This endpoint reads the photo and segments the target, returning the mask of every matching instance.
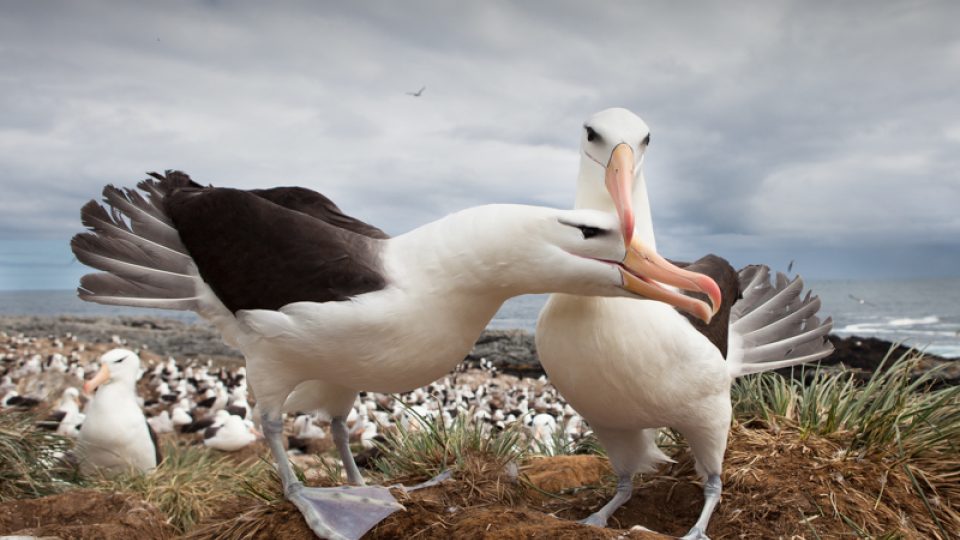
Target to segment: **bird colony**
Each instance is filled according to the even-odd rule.
[[[156,439],[176,438],[185,444],[203,445],[221,452],[237,452],[249,447],[258,452],[265,450],[254,412],[256,403],[247,384],[245,366],[214,367],[211,360],[163,358],[152,352],[131,350],[118,335],[109,343],[86,344],[72,335],[35,337],[0,334],[0,410],[39,412],[38,427],[78,440],[79,464],[89,472],[96,468],[108,473],[133,467],[146,472],[158,463]],[[401,426],[409,432],[423,428],[421,419],[439,418],[447,425],[463,413],[489,430],[501,430],[515,422],[522,422],[535,449],[548,453],[556,452],[558,444],[573,444],[590,432],[582,419],[545,379],[520,378],[500,372],[484,359],[476,369],[462,367],[426,387],[402,394],[360,393],[345,418],[350,442],[370,451],[386,432]],[[288,455],[302,465],[312,461],[301,458],[333,450],[329,418],[315,411],[298,411],[285,415],[284,428]],[[92,382],[105,365],[111,374],[95,388]]]

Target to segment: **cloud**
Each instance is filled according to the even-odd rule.
[[[0,242],[35,239],[66,242],[78,228],[77,210],[107,183],[132,184],[148,170],[182,168],[201,182],[245,188],[301,184],[328,194],[346,210],[395,234],[470,205],[504,201],[565,206],[572,204],[580,124],[591,112],[617,104],[638,112],[654,130],[645,164],[661,249],[674,248],[693,255],[710,251],[762,257],[790,250],[826,261],[884,243],[959,251],[958,194],[960,50],[953,23],[960,15],[957,3],[854,2],[817,9],[798,1],[762,2],[745,9],[664,2],[592,5],[576,2],[384,3],[299,3],[269,10],[257,2],[152,4],[100,3],[13,3],[0,7],[0,176],[5,196],[0,202]],[[940,272],[954,274],[958,257],[933,257]],[[870,274],[876,264],[840,264],[853,274]],[[427,85],[420,99],[404,94]]]

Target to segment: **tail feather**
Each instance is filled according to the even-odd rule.
[[[816,315],[821,306],[819,298],[808,291],[803,297],[803,282],[800,277],[790,280],[782,273],[777,273],[773,284],[767,266],[750,266],[740,271],[741,297],[733,307],[731,314],[731,350],[728,354],[728,369],[733,377],[797,365],[822,359],[833,352],[833,346],[826,338],[832,328],[832,318],[821,321]]]
[[[172,189],[193,184],[185,174],[168,171],[165,176],[152,173],[153,178],[142,181],[137,185],[147,196],[130,189],[119,189],[109,184],[103,191],[103,200],[107,207],[90,200],[81,210],[81,221],[90,231],[75,235],[71,242],[72,250],[79,261],[104,272],[84,275],[77,292],[81,299],[104,304],[186,310],[197,310],[200,300],[199,290],[202,284],[193,260],[180,240],[178,232],[163,208],[163,199]]]

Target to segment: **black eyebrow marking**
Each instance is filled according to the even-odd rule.
[[[562,219],[558,219],[558,222],[567,226],[579,229],[583,235],[584,239],[594,238],[593,237],[606,235],[612,232],[608,229],[583,224],[567,222]]]
[[[602,136],[598,133],[589,125],[583,125],[587,135],[587,140],[591,142],[596,141],[602,141]]]
[[[641,146],[648,146],[650,142],[651,137],[649,133],[648,133],[641,143]]]

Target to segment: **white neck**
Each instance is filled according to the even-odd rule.
[[[386,258],[393,266],[387,274],[409,283],[415,282],[420,290],[444,296],[463,296],[474,302],[480,299],[495,311],[504,300],[520,294],[550,292],[557,286],[556,280],[551,282],[551,273],[544,272],[542,259],[535,250],[540,246],[528,237],[532,233],[527,229],[534,227],[532,220],[523,218],[555,211],[519,205],[488,205],[458,212],[390,240]]]
[[[575,203],[575,208],[593,209],[613,213],[615,208],[611,197],[604,187],[604,169],[597,163],[581,156]],[[635,217],[635,234],[655,251],[656,245],[652,222],[652,217],[642,165],[638,169],[633,186],[633,196],[632,200]]]

